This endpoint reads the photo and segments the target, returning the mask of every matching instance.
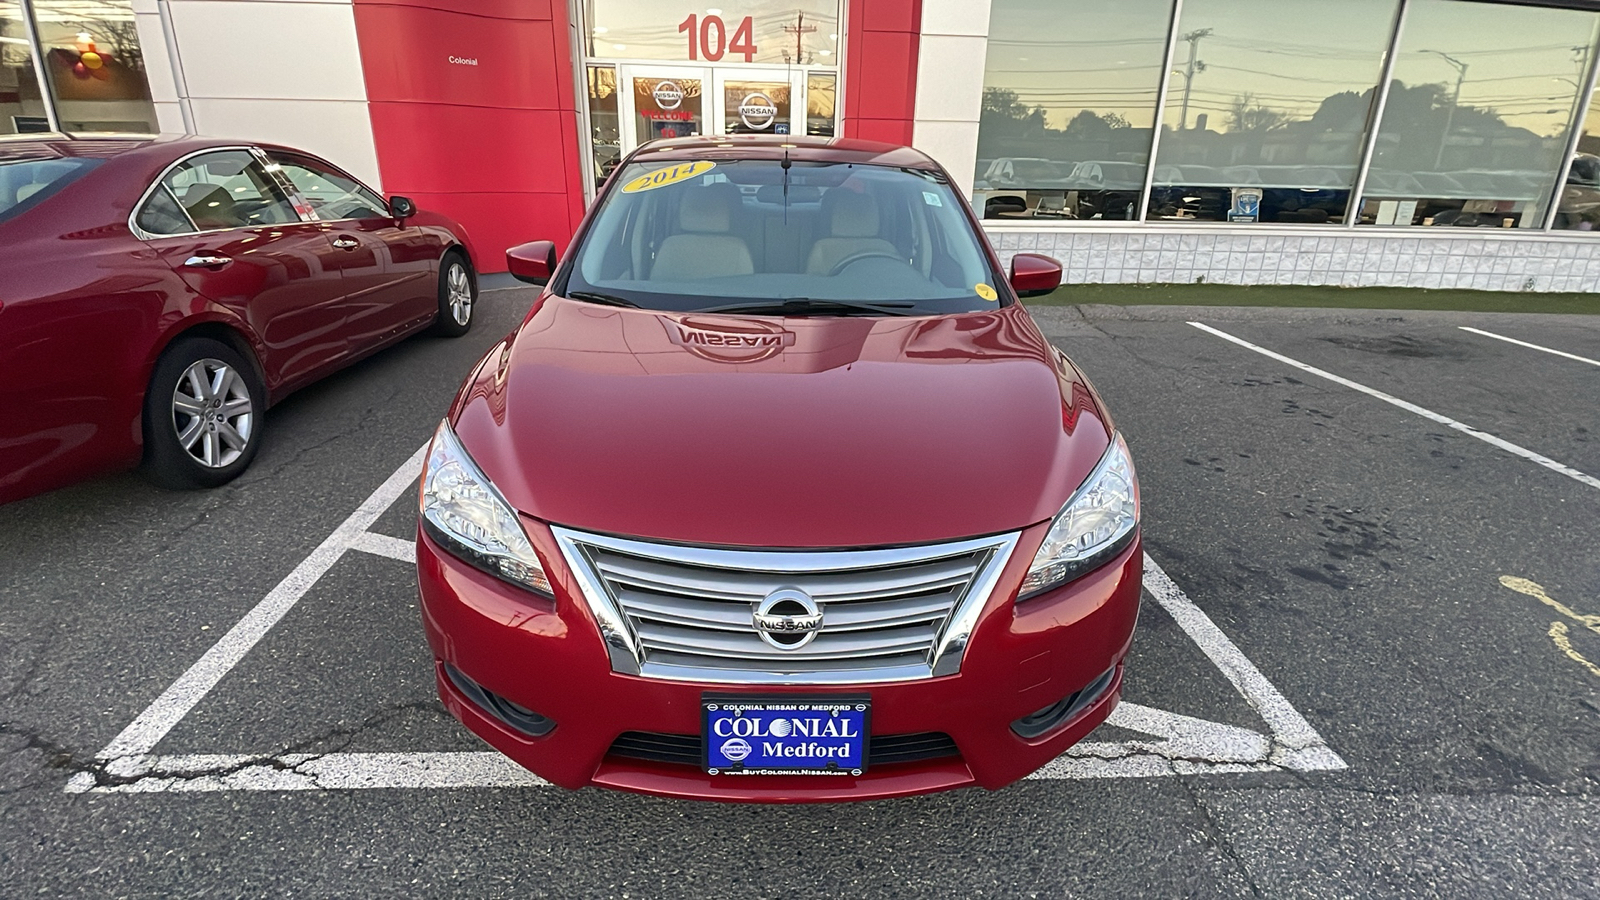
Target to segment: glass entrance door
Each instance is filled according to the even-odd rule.
[[[781,69],[622,65],[617,70],[621,151],[624,155],[649,140],[700,135],[805,133],[806,81],[801,72]]]
[[[741,67],[735,70],[720,69],[715,72],[720,113],[717,118],[721,134],[782,134],[805,133],[805,82],[783,70],[757,70]],[[796,129],[795,110],[801,111],[802,117]]]
[[[716,119],[705,94],[711,84],[710,71],[695,67],[622,66],[620,74],[621,126],[621,152],[625,155],[641,144],[657,139],[705,134],[708,120],[714,123]]]

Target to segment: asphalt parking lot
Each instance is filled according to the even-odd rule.
[[[415,522],[409,471],[469,365],[522,317],[534,293],[521,289],[485,293],[474,332],[460,341],[416,338],[294,396],[270,413],[268,442],[246,476],[216,492],[167,493],[122,474],[0,508],[0,881],[7,895],[963,896],[1600,897],[1600,316],[1152,307],[1050,307],[1034,311],[1047,335],[1089,374],[1126,435],[1140,473],[1152,571],[1119,717],[1043,773],[1011,787],[848,806],[756,807],[693,803],[545,786],[489,753],[437,705],[404,544]]]

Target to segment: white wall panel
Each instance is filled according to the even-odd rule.
[[[937,161],[947,169],[959,189],[970,199],[975,172],[977,153],[975,123],[961,122],[926,121],[919,119],[915,124],[914,146]]]
[[[969,195],[975,166],[990,9],[989,0],[923,0],[913,139],[914,144],[949,169],[958,186]]]
[[[270,0],[171,0],[168,5],[191,98],[292,98],[365,101],[366,95],[352,7],[348,4]]]
[[[152,99],[157,103],[177,103],[179,96],[178,84],[173,71],[163,28],[158,14],[154,12],[139,12],[134,19]],[[180,118],[178,131],[182,131]]]
[[[162,102],[158,101],[154,103],[159,131],[166,133],[173,133],[180,134],[184,132],[184,125],[181,110],[177,102]]]
[[[990,15],[990,0],[924,0],[922,7],[921,33],[925,35],[933,34],[944,35],[987,35]]]
[[[303,149],[324,157],[376,188],[381,187],[374,140],[366,102],[329,100],[206,98],[194,97],[191,102],[197,130],[203,134],[279,143]]]

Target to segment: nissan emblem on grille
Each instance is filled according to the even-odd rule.
[[[777,589],[765,597],[752,616],[754,627],[766,643],[781,650],[796,650],[808,644],[822,630],[823,616],[816,602],[806,593],[798,589],[785,587]]]

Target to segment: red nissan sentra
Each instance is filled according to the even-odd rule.
[[[675,139],[641,147],[611,178],[562,261],[548,241],[509,250],[512,273],[548,285],[523,324],[477,364],[436,433],[423,472],[417,559],[425,621],[443,703],[481,738],[550,782],[713,800],[785,802],[883,798],[974,785],[997,789],[1038,769],[1104,721],[1120,697],[1122,668],[1137,617],[1142,569],[1136,480],[1127,449],[1088,381],[1046,340],[1017,299],[1056,288],[1061,267],[1047,258],[1019,253],[1008,278],[942,167],[915,150],[861,141],[763,137]]]

